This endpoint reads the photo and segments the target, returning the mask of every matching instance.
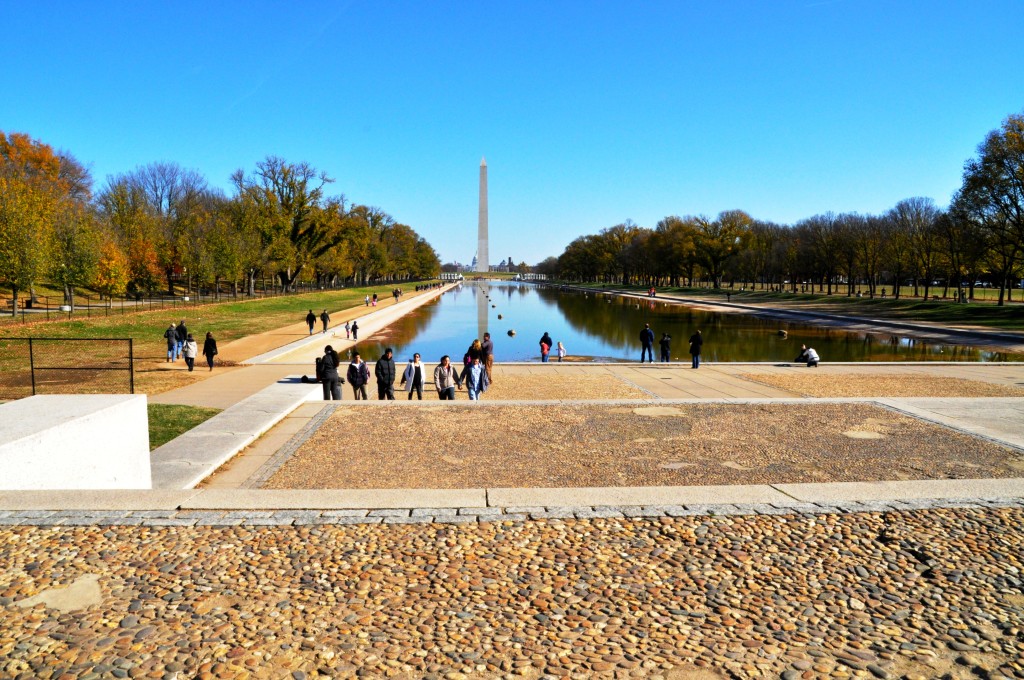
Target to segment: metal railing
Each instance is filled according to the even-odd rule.
[[[0,399],[16,399],[39,394],[134,394],[134,362],[133,341],[129,338],[72,339],[68,338],[22,338],[0,337]]]

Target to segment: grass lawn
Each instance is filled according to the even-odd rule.
[[[168,442],[219,413],[219,409],[189,406],[185,405],[155,404],[147,404],[148,415],[150,447],[151,451]]]
[[[963,327],[975,326],[1014,331],[1024,330],[1024,307],[1019,300],[1019,291],[1013,291],[1018,298],[1001,307],[991,302],[976,302],[969,304],[958,304],[950,300],[924,300],[920,298],[882,299],[847,297],[846,292],[830,295],[812,293],[783,293],[755,290],[722,289],[675,287],[658,287],[659,294],[672,294],[685,297],[728,299],[735,303],[770,306],[903,321],[920,321]],[[612,290],[647,291],[647,286],[632,286],[592,284],[582,284],[587,288]]]

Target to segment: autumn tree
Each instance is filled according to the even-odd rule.
[[[737,210],[721,212],[715,221],[704,217],[695,218],[697,232],[695,238],[696,257],[698,261],[705,266],[715,288],[721,288],[723,274],[726,264],[733,258],[737,256],[746,243],[749,236],[749,230],[753,220],[747,213]]]
[[[65,201],[58,208],[55,213],[49,269],[49,275],[52,282],[62,287],[65,304],[70,306],[73,313],[75,305],[74,289],[91,285],[96,275],[96,269],[101,253],[101,236],[95,215],[91,207],[76,201]]]

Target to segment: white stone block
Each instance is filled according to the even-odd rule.
[[[103,489],[152,489],[146,395],[37,395],[0,405],[0,490]]]

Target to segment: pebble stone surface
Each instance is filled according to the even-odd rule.
[[[784,514],[681,514],[650,508],[651,516],[528,519],[529,508],[516,517],[470,517],[468,523],[413,522],[412,512],[401,524],[364,523],[373,519],[315,512],[265,513],[97,513],[77,526],[73,513],[5,512],[0,529],[0,678],[304,678],[329,677],[470,678],[528,677],[773,678],[1024,678],[1024,555],[1024,506],[1008,501],[913,509],[780,509]],[[100,601],[73,611],[18,604],[24,599],[98,574]],[[222,525],[201,526],[216,515]]]
[[[355,407],[341,405],[269,478],[263,488],[300,489],[664,486],[995,477],[1019,477],[1024,467],[1022,452],[869,404],[845,403],[809,404],[692,404],[667,406],[586,404],[496,405],[450,409],[441,404],[403,410],[400,416],[371,416]],[[400,418],[401,427],[378,427],[371,418]]]
[[[799,373],[747,373],[740,376],[746,379],[792,392],[807,397],[829,398],[834,397],[1024,397],[1024,388],[981,381],[939,376],[915,376],[878,373],[866,375],[841,374],[810,370]]]

